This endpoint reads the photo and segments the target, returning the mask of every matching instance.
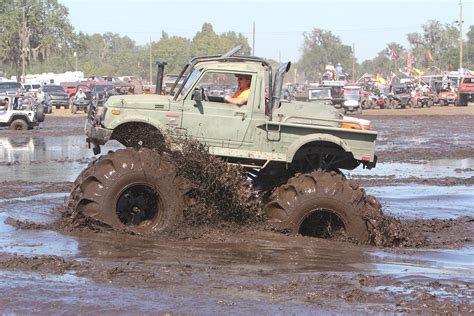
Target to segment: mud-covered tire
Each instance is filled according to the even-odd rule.
[[[89,165],[87,169],[83,170],[74,183],[74,188],[68,200],[68,206],[74,214],[81,214],[87,217],[108,225],[115,229],[129,231],[140,234],[147,234],[172,230],[182,221],[184,205],[184,194],[188,191],[184,179],[177,175],[175,166],[155,151],[144,148],[138,150],[127,148],[103,156]]]
[[[26,130],[28,129],[28,125],[26,121],[22,119],[16,119],[10,123],[10,129],[15,130]]]
[[[327,223],[318,222],[318,216],[326,215],[325,220],[335,215],[341,223],[346,235],[362,243],[371,243],[373,237],[370,233],[369,219],[381,214],[381,206],[374,197],[366,195],[364,190],[335,172],[327,172],[315,171],[310,173],[301,174],[289,179],[287,183],[274,190],[270,197],[270,202],[264,206],[264,211],[271,226],[278,230],[294,234],[300,234],[316,237],[329,237],[320,234],[321,230],[320,225],[327,225]],[[315,227],[310,227],[316,234],[308,234],[308,224]]]
[[[76,105],[72,105],[71,108],[71,112],[72,114],[76,114],[77,112],[77,106]]]
[[[39,104],[35,112],[36,120],[39,122],[44,122],[45,118],[45,112],[44,108],[45,108],[43,104]]]

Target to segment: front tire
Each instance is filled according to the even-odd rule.
[[[185,186],[184,180],[176,174],[175,166],[155,151],[148,149],[133,150],[129,148],[110,153],[93,162],[90,166],[79,175],[68,201],[68,206],[73,209],[72,214],[82,214],[97,221],[104,223],[115,229],[129,231],[140,234],[146,234],[171,230],[181,221],[183,217]]]
[[[270,201],[264,206],[264,210],[271,226],[281,231],[309,236],[326,238],[331,237],[342,228],[346,235],[362,243],[373,243],[368,224],[368,217],[381,215],[380,205],[374,197],[365,195],[365,191],[335,172],[327,172],[315,171],[307,174],[300,174],[288,180],[286,184],[279,187],[271,194]]]

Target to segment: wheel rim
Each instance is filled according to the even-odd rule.
[[[136,184],[126,188],[120,195],[117,201],[116,210],[119,221],[126,226],[141,226],[150,224],[160,220],[162,213],[163,205],[159,193],[149,186],[142,184]]]
[[[298,233],[304,236],[322,238],[330,238],[337,234],[342,230],[346,232],[346,227],[341,217],[336,214],[333,210],[324,208],[319,208],[311,211],[303,218],[299,224],[298,229]]]

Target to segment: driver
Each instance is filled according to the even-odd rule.
[[[236,75],[239,89],[231,96],[225,96],[224,98],[224,102],[235,104],[240,106],[242,105],[246,105],[248,100],[250,89],[251,79],[251,75],[246,75],[238,74]]]
[[[83,101],[86,97],[85,93],[83,91],[81,87],[78,92],[76,94],[75,98],[76,100],[80,100]]]

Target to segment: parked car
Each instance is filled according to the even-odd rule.
[[[461,79],[458,91],[458,105],[461,106],[467,106],[469,101],[473,101],[474,99],[474,76],[470,75],[466,75]]]
[[[23,84],[23,86],[26,91],[33,92],[37,92],[40,88],[41,90],[41,84],[37,83],[32,84],[30,83],[27,83]]]
[[[90,87],[92,98],[96,105],[100,106],[103,105],[110,96],[118,94],[115,88],[115,84],[91,84]]]
[[[44,85],[43,90],[49,97],[51,105],[58,109],[62,106],[66,109],[70,108],[69,107],[69,99],[68,95],[65,90],[61,85],[56,85],[50,84],[52,85]]]
[[[21,83],[13,81],[8,81],[10,82],[0,82],[0,93],[15,94],[17,89],[21,89],[23,92],[23,87]]]

